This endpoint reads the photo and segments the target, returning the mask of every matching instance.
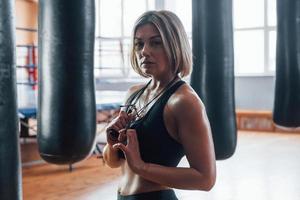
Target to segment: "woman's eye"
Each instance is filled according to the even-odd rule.
[[[143,47],[143,43],[141,42],[136,42],[134,45],[135,50],[141,50]]]
[[[162,41],[152,41],[151,44],[151,46],[158,47],[156,46],[161,46],[162,45]]]

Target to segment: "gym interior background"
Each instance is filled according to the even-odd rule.
[[[295,200],[300,199],[300,187],[298,183],[300,176],[300,127],[291,128],[275,125],[272,118],[275,97],[276,59],[276,34],[277,30],[276,9],[276,0],[233,0],[234,70],[236,119],[238,131],[238,142],[236,151],[231,158],[217,162],[218,173],[216,186],[209,192],[175,190],[179,197],[184,200],[197,199],[225,199],[232,200],[249,199],[268,200],[291,199]],[[128,58],[129,38],[134,20],[144,11],[156,9],[166,9],[174,11],[182,20],[192,43],[192,0],[95,0],[96,10],[96,23],[94,61],[95,88],[101,99],[105,99],[103,104],[117,103],[130,86],[143,81],[131,70]],[[36,114],[27,116],[20,116],[20,137],[22,168],[22,180],[23,196],[24,200],[41,199],[115,199],[119,172],[115,169],[110,169],[103,164],[96,148],[93,154],[83,161],[74,164],[71,172],[68,165],[55,165],[46,163],[39,157],[36,142]],[[18,107],[23,108],[27,106],[37,105],[38,91],[38,14],[39,0],[15,0],[16,51],[16,71],[18,102]],[[117,111],[117,105],[100,110],[97,114],[97,134],[100,148],[105,140],[101,134],[105,125]],[[186,165],[186,161],[182,160],[181,165]]]

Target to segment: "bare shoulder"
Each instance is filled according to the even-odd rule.
[[[188,84],[184,84],[171,96],[167,104],[167,108],[168,114],[167,114],[175,123],[176,128],[178,137],[181,143],[185,146],[186,142],[187,144],[192,133],[195,137],[201,137],[205,135],[209,135],[210,127],[205,107],[203,103],[195,91]]]
[[[175,114],[190,111],[188,112],[196,111],[200,111],[205,108],[203,103],[197,94],[189,84],[184,84],[171,96],[168,102],[168,107],[173,110],[171,111]]]
[[[141,83],[141,84],[134,85],[130,87],[127,91],[125,99],[127,100],[132,94],[141,89],[141,88],[145,86],[145,83]]]

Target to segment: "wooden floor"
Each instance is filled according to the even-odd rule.
[[[209,192],[195,191],[175,190],[178,197],[182,200],[300,200],[300,134],[294,134],[239,132],[237,149],[233,157],[227,160],[217,162],[217,181],[215,187]],[[23,192],[24,200],[111,200],[115,200],[119,176],[120,173],[118,169],[111,169],[102,164],[102,160],[92,157],[75,165],[74,171],[69,172],[67,166],[59,166],[47,164],[36,164],[32,166],[23,166]],[[22,148],[22,154],[24,157],[23,162],[25,162],[26,148]],[[180,166],[186,166],[187,162],[183,159]]]

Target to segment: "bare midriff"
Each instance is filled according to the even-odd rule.
[[[122,177],[119,186],[119,190],[118,190],[121,195],[130,195],[142,193],[169,189],[169,188],[156,183],[145,179],[132,171],[127,164],[126,160],[122,167]]]

